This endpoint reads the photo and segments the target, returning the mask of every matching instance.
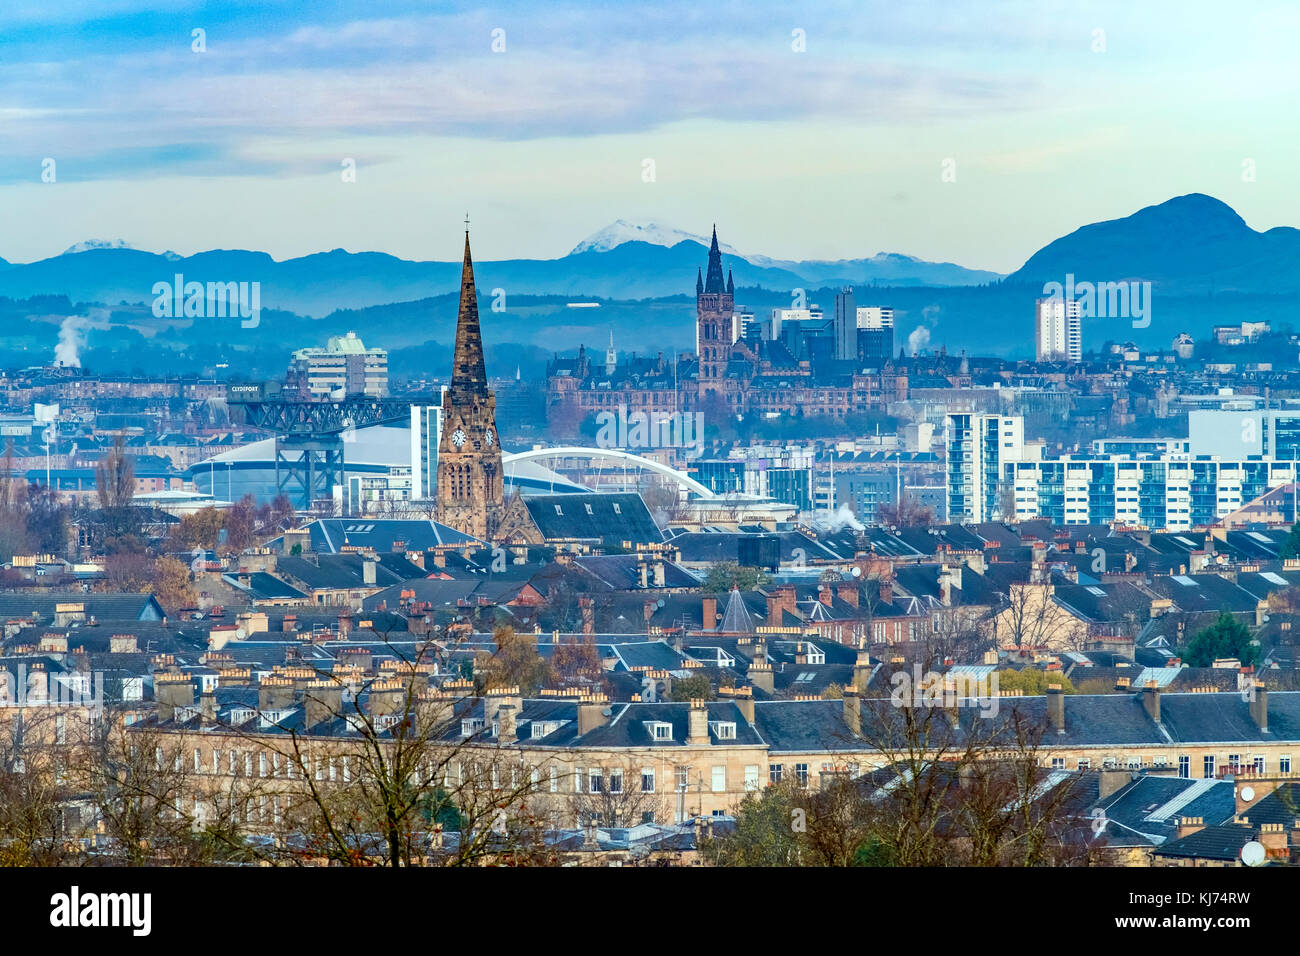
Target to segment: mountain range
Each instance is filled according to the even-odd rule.
[[[41,295],[65,295],[74,301],[112,303],[150,303],[154,283],[182,274],[187,282],[260,281],[262,306],[322,317],[335,309],[354,309],[427,297],[456,289],[461,262],[414,261],[376,252],[351,253],[341,249],[279,261],[262,251],[213,250],[186,257],[133,250],[123,241],[93,240],[75,245],[59,256],[26,264],[0,263],[0,297],[25,298]],[[634,300],[692,293],[697,269],[706,259],[708,239],[653,224],[642,226],[619,221],[581,242],[567,255],[557,259],[475,260],[479,290],[505,289],[506,293]],[[999,279],[999,274],[887,253],[861,259],[801,262],[742,256],[728,251],[727,264],[738,286],[782,291],[821,285],[874,285],[929,286],[974,285]]]
[[[853,259],[792,261],[724,249],[724,268],[733,271],[738,301],[758,313],[790,302],[791,289],[806,288],[810,301],[828,309],[835,290],[846,284],[857,286],[859,303],[893,306],[899,346],[909,340],[990,354],[1023,355],[1032,347],[1033,302],[1046,282],[1143,280],[1153,282],[1153,322],[1137,329],[1128,320],[1084,319],[1084,349],[1112,340],[1166,344],[1182,330],[1203,339],[1211,325],[1258,318],[1289,322],[1300,303],[1300,230],[1288,227],[1254,231],[1225,202],[1194,193],[1150,206],[1124,218],[1089,224],[1044,246],[1009,276],[888,253]],[[188,256],[131,249],[122,240],[90,240],[52,258],[30,263],[1,262],[0,329],[12,350],[45,351],[62,314],[97,303],[112,309],[108,324],[134,334],[133,346],[202,352],[224,341],[232,349],[264,348],[278,365],[284,351],[353,328],[363,333],[368,344],[412,350],[427,341],[449,342],[453,336],[460,262],[414,262],[382,253],[335,250],[279,261],[262,251],[215,250]],[[548,352],[603,346],[615,331],[620,350],[691,349],[694,343],[692,298],[697,270],[706,262],[706,238],[660,224],[618,221],[588,237],[559,259],[477,260],[478,291],[496,315],[484,324],[485,339]],[[187,282],[259,281],[262,309],[279,315],[260,330],[227,329],[217,320],[154,320],[149,312],[154,282],[171,282],[177,273]],[[103,328],[89,338],[107,354],[127,340]],[[574,299],[601,301],[598,309],[566,309]]]

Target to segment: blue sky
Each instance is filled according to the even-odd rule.
[[[5,0],[0,21],[0,256],[14,262],[45,258],[84,238],[122,238],[145,249],[257,248],[281,258],[338,247],[433,259],[457,258],[457,229],[468,208],[480,258],[554,257],[614,219],[652,220],[703,233],[716,220],[722,238],[743,251],[788,258],[848,258],[889,251],[1010,272],[1043,244],[1090,221],[1114,218],[1185,192],[1206,192],[1232,204],[1255,229],[1300,224],[1300,187],[1293,172],[1300,149],[1300,78],[1290,49],[1300,31],[1300,6],[1293,3],[863,2],[806,5],[754,2],[420,4],[403,2],[222,2]],[[45,158],[55,159],[56,182],[40,180]],[[340,176],[345,158],[356,161],[355,183]],[[193,30],[205,31],[206,52],[193,51]],[[504,30],[504,52],[493,52],[493,30]],[[955,181],[943,181],[944,160],[955,162]],[[1254,163],[1254,182],[1242,181],[1245,161]],[[646,159],[654,162],[654,182],[643,181]]]

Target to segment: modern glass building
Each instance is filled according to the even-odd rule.
[[[1212,456],[1167,455],[1148,458],[1116,456],[1066,456],[1038,461],[1005,462],[1004,479],[1013,486],[1017,519],[1046,519],[1058,524],[1118,524],[1174,531],[1213,524],[1269,491],[1293,481],[1294,471],[1291,461],[1270,461],[1254,455],[1243,459],[1223,459]]]

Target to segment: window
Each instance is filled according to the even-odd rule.
[[[745,790],[750,792],[758,790],[759,786],[759,777],[760,769],[759,765],[746,765],[744,769],[744,782]]]
[[[715,765],[711,771],[711,788],[713,792],[724,792],[726,789],[726,771],[725,766]]]
[[[1168,766],[1167,756],[1163,755],[1155,755],[1152,759],[1152,766],[1156,768],[1164,768]]]
[[[643,724],[646,728],[652,739],[658,741],[668,741],[673,739],[672,732],[672,724],[664,721],[644,721]]]
[[[621,508],[619,502],[613,502],[612,505],[614,513],[621,515]]]
[[[1290,755],[1282,755],[1279,759],[1279,768],[1282,773],[1287,774],[1291,773],[1291,759]]]
[[[710,729],[719,740],[734,740],[736,737],[736,722],[714,721],[710,723]]]
[[[1091,758],[1079,758],[1077,762],[1077,770],[1089,770],[1091,767]]]
[[[201,750],[197,748],[193,750],[193,763],[195,772],[202,772],[202,766]]]
[[[584,771],[580,766],[574,770],[574,793],[583,793]]]
[[[1266,772],[1266,758],[1262,756],[1255,756],[1252,761],[1252,769],[1254,773],[1262,775]]]
[[[689,768],[685,767],[678,767],[676,770],[676,789],[683,792],[689,788]]]
[[[1181,778],[1190,778],[1190,755],[1180,755],[1178,758],[1178,776]]]
[[[1131,770],[1136,770],[1141,768],[1142,764],[1142,759],[1139,757],[1129,757],[1127,760],[1127,768]]]
[[[1228,771],[1234,775],[1240,772],[1240,754],[1229,754],[1227,760]]]
[[[550,767],[549,780],[549,788],[552,793],[558,792],[559,786],[558,768],[554,767]]]
[[[344,782],[351,782],[351,770],[348,756],[344,755],[341,759],[342,778]]]
[[[610,771],[609,780],[609,792],[612,794],[621,794],[623,791],[623,771],[620,769],[615,769]]]
[[[1215,757],[1212,755],[1206,755],[1203,759],[1203,777],[1207,779],[1215,777]]]
[[[641,771],[641,791],[644,793],[655,793],[655,771],[651,768],[646,768]]]
[[[603,792],[603,772],[598,768],[589,771],[588,784],[589,793],[597,794]]]
[[[1053,757],[1051,760],[1051,769],[1056,770],[1065,770],[1065,758],[1061,757]]]
[[[258,777],[267,777],[267,761],[265,752],[259,752],[258,757]]]
[[[804,763],[796,763],[795,768],[796,775],[800,787],[806,788],[808,785],[808,764]]]
[[[780,783],[783,775],[783,764],[769,764],[769,782],[775,784]]]

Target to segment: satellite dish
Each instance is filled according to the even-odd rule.
[[[861,568],[857,566],[854,566],[851,571],[852,575],[855,577],[861,576]]]
[[[1265,862],[1267,855],[1266,851],[1263,845],[1256,841],[1250,841],[1243,846],[1241,852],[1241,860],[1248,866],[1260,866]]]
[[[1242,788],[1240,796],[1243,800],[1248,802],[1253,800],[1255,796],[1253,788],[1248,786]]]
[[[665,606],[665,602],[662,598],[657,601],[657,606],[658,608],[662,608]]]

